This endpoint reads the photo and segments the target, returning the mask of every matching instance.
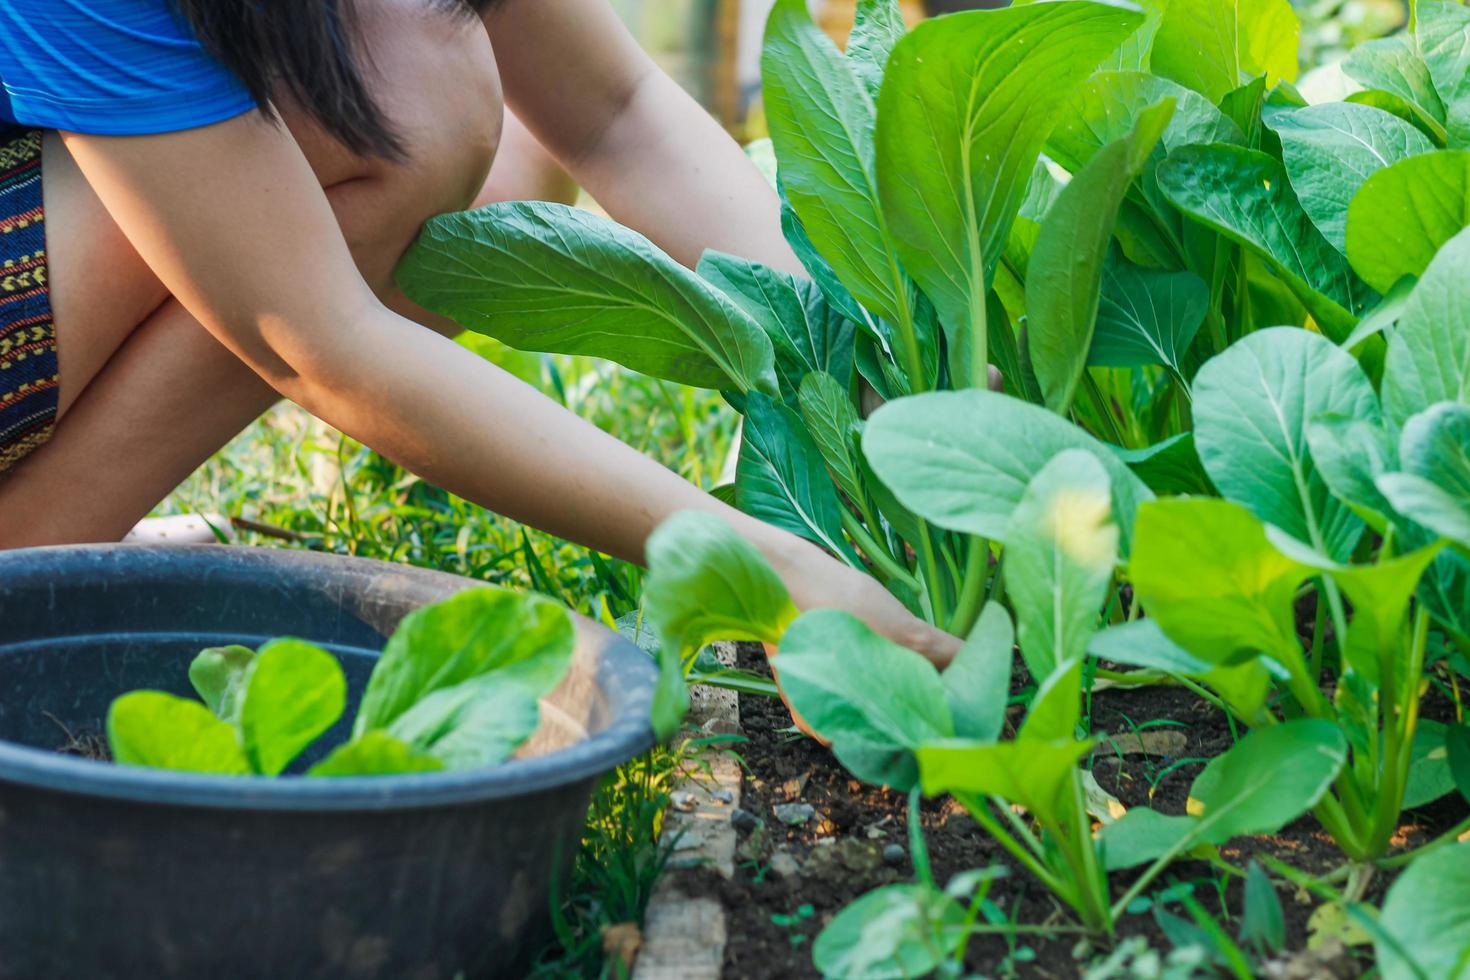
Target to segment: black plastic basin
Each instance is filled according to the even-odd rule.
[[[546,935],[554,883],[564,879],[578,844],[597,777],[653,745],[648,714],[656,673],[646,654],[597,624],[579,618],[579,645],[572,672],[543,703],[543,725],[512,762],[478,771],[351,779],[231,778],[117,766],[54,752],[70,737],[98,733],[112,698],[131,689],[154,688],[189,695],[186,666],[201,647],[294,635],[322,644],[340,655],[350,683],[349,719],[385,638],[405,613],[476,584],[466,579],[384,563],[273,550],[223,547],[104,546],[0,552],[0,977],[415,978],[518,976]],[[322,742],[340,741],[346,721]]]

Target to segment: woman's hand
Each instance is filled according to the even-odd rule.
[[[785,535],[786,539],[775,543],[756,541],[783,579],[794,602],[799,609],[836,608],[852,614],[878,633],[899,644],[922,654],[943,670],[960,650],[962,640],[927,623],[915,616],[873,578],[836,560],[817,547],[792,535]]]

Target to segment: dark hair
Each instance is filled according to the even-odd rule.
[[[404,156],[402,143],[368,89],[361,70],[361,53],[356,34],[356,12],[353,0],[172,0],[203,46],[240,79],[253,98],[269,114],[273,91],[282,87],[325,129],[356,153],[400,160]],[[425,0],[426,5],[469,15],[483,11],[497,0]]]

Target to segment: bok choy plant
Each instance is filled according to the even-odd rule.
[[[475,588],[406,616],[389,640],[373,670],[353,725],[351,740],[335,748],[307,772],[308,776],[356,776],[473,768],[501,763],[534,732],[539,722],[539,699],[551,691],[570,667],[576,638],[567,610],[548,599],[494,587]],[[271,641],[255,651],[239,645],[202,651],[190,665],[188,678],[203,702],[156,691],[135,691],[116,698],[109,712],[106,729],[114,760],[120,764],[230,775],[278,776],[341,717],[346,705],[348,683],[335,656],[308,642],[286,638]]]
[[[1381,334],[1432,251],[1456,230],[1459,210],[1417,207],[1412,188],[1452,202],[1464,183],[1460,101],[1449,38],[1465,9],[1447,0],[1424,0],[1413,33],[1357,51],[1347,68],[1369,88],[1349,102],[1307,107],[1295,91],[1297,22],[1287,0],[1261,0],[1247,12],[1228,0],[1154,0],[1144,14],[1085,0],[1028,4],[936,18],[906,33],[893,0],[862,0],[845,55],[811,21],[802,0],[779,0],[768,21],[763,56],[764,93],[785,233],[806,277],[714,251],[688,271],[635,232],[583,211],[540,203],[511,203],[431,220],[399,269],[399,282],[414,301],[518,348],[604,357],[661,378],[722,390],[746,419],[739,465],[726,499],[872,573],[920,616],[964,636],[995,587],[993,529],[952,527],[912,503],[864,447],[873,403],[931,391],[984,391],[989,363],[999,367],[1006,395],[1049,411],[1081,441],[1089,436],[1155,493],[1215,493],[1195,448],[1192,379],[1202,363],[1264,325],[1308,326],[1353,348],[1375,379],[1384,353]],[[1004,442],[1011,411],[977,399],[974,410],[1007,412],[988,423]],[[935,437],[963,421],[933,413]]]
[[[1117,661],[1167,669],[1202,681],[1241,722],[1260,729],[1300,717],[1329,721],[1345,735],[1349,762],[1316,813],[1347,855],[1358,862],[1384,859],[1404,808],[1423,805],[1454,789],[1445,725],[1419,721],[1419,704],[1431,651],[1470,650],[1466,628],[1470,543],[1470,321],[1470,291],[1463,273],[1470,258],[1470,231],[1461,231],[1433,257],[1405,301],[1388,342],[1380,394],[1354,359],[1324,338],[1306,331],[1264,330],[1244,339],[1201,369],[1195,384],[1196,437],[1205,467],[1228,500],[1176,499],[1143,505],[1128,575],[1149,618],[1101,635],[1093,653]],[[1308,581],[1318,610],[1307,648],[1299,639],[1294,604]],[[1327,626],[1336,639],[1334,658],[1325,657]]]

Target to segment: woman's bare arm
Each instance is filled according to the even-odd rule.
[[[789,584],[799,605],[849,608],[892,637],[943,658],[954,644],[914,619],[875,582],[834,562],[815,547],[727,507],[492,365],[383,307],[361,277],[307,161],[287,132],[254,114],[185,133],[123,139],[67,135],[66,144],[119,227],[172,294],[217,338],[284,396],[428,480],[497,511],[613,555],[640,562],[648,534],[671,513],[687,508],[719,513],[761,549]]]
[[[710,115],[647,57],[605,0],[503,0],[486,16],[508,103],[542,143],[613,218],[645,234],[683,264],[693,266],[707,247],[729,252],[797,273],[803,270],[781,235],[777,197],[735,142]]]

